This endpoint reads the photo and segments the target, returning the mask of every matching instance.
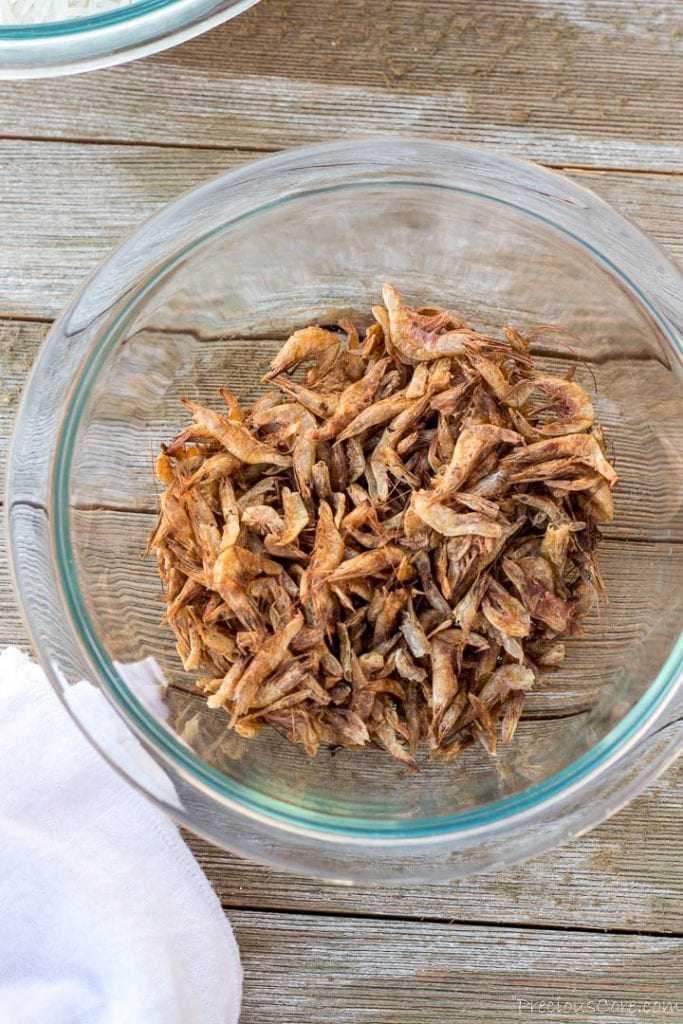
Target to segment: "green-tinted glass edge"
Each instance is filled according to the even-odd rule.
[[[135,21],[146,15],[165,8],[176,8],[183,4],[187,4],[187,0],[140,0],[140,2],[125,5],[117,9],[99,13],[99,14],[43,23],[12,25],[0,25],[0,43],[7,40],[28,42],[41,39],[52,39],[62,36],[75,36]]]

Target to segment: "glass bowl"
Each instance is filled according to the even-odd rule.
[[[56,76],[97,69],[134,60],[178,44],[236,16],[256,4],[259,0],[143,0],[137,3],[95,15],[56,22],[22,25],[0,25],[0,79],[18,79]]]
[[[32,373],[17,421],[8,475],[10,553],[17,590],[32,638],[51,679],[90,738],[129,779],[191,829],[242,854],[298,871],[343,880],[433,879],[460,876],[525,858],[590,827],[624,803],[671,760],[681,744],[683,505],[682,280],[661,250],[599,199],[556,174],[513,159],[443,143],[389,140],[316,146],[260,160],[194,190],[150,219],[94,273],[52,330]],[[472,748],[451,764],[430,764],[411,775],[378,750],[323,752],[312,760],[270,729],[249,741],[226,732],[226,713],[208,710],[177,659],[171,634],[160,622],[164,610],[155,561],[141,557],[156,509],[155,454],[187,419],[179,395],[216,406],[221,384],[249,403],[260,391],[259,379],[279,340],[297,326],[369,310],[389,280],[414,304],[448,306],[491,326],[556,324],[575,334],[571,347],[542,335],[533,348],[541,363],[557,371],[576,365],[614,450],[619,478],[615,522],[607,527],[599,555],[610,601],[590,615],[584,636],[571,641],[563,669],[531,696],[514,742],[493,758]],[[96,711],[73,698],[85,678],[106,696]]]

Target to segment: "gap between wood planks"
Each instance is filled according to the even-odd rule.
[[[125,514],[134,514],[155,515],[155,511],[149,508],[140,508],[100,504],[75,503],[70,506],[73,511],[94,512],[115,512]],[[683,547],[683,542],[664,537],[654,537],[605,535],[604,539],[618,544],[663,545],[670,547]],[[30,504],[22,501],[15,504]],[[0,509],[4,503],[0,498]],[[40,506],[32,505],[32,507],[38,508]],[[47,509],[45,510],[47,516]]]
[[[29,323],[43,324],[52,327],[55,321],[54,317],[30,314],[15,313],[11,313],[0,314],[0,321],[4,321],[10,323]]]
[[[310,148],[317,143],[305,143],[300,146],[284,147],[273,146],[216,144],[207,143],[195,144],[178,141],[151,141],[113,137],[109,138],[78,136],[63,137],[58,135],[9,133],[0,133],[0,142],[7,141],[63,144],[64,145],[81,145],[105,147],[110,146],[124,146],[134,148],[165,149],[181,149],[195,151],[243,153],[246,157],[251,154],[273,155],[298,148]],[[541,167],[560,172],[572,173],[617,174],[627,176],[648,176],[677,179],[683,177],[683,171],[678,171],[649,168],[572,164],[535,161]],[[475,144],[471,148],[489,152],[499,151],[503,147]],[[435,137],[425,141],[446,142],[449,140]],[[352,142],[354,138],[343,138],[339,140]]]
[[[142,515],[152,513],[156,510],[150,505],[138,502],[132,505],[124,505],[117,501],[115,495],[107,495],[107,499],[96,501],[87,501],[77,502],[74,507],[79,511],[86,512],[120,513],[127,515]],[[657,544],[660,551],[662,544],[671,545],[673,539],[668,535],[644,537],[635,530],[623,530],[621,534],[609,535],[610,540],[617,542],[621,545],[631,543],[640,545],[647,544]],[[50,317],[41,317],[35,318],[28,316],[20,320],[16,318],[5,322],[10,323],[38,324],[42,327],[47,327],[52,322]],[[44,335],[43,330],[38,330],[34,333],[37,338]],[[546,355],[552,350],[548,347],[542,354]],[[272,331],[267,340],[272,341]],[[3,502],[0,497],[0,508]],[[564,350],[560,354],[565,357]]]
[[[581,934],[602,934],[672,939],[683,937],[683,930],[667,931],[652,929],[630,929],[619,926],[615,927],[582,927],[570,924],[562,925],[508,921],[492,923],[484,920],[449,918],[432,915],[420,915],[413,917],[390,912],[383,914],[372,912],[361,913],[346,910],[342,907],[334,911],[323,909],[307,909],[292,908],[288,905],[263,907],[247,907],[220,896],[221,907],[225,910],[239,910],[246,914],[285,914],[295,917],[319,917],[349,920],[370,920],[441,925],[474,928],[484,930],[521,930],[531,932],[551,932],[560,933],[569,932]]]
[[[76,503],[70,506],[73,511],[86,512],[111,512],[129,515],[156,515],[155,509],[149,507],[120,505],[100,503]],[[604,539],[616,544],[665,545],[678,548],[683,546],[683,542],[666,537],[653,537],[613,535],[604,535]],[[21,499],[11,503],[12,507],[26,506],[45,513],[46,517],[49,517],[49,511],[45,505],[26,499]],[[4,496],[0,493],[0,510],[5,506]]]
[[[174,336],[180,333],[189,337],[199,343],[222,341],[269,342],[286,340],[290,332],[273,330],[263,333],[252,333],[242,336],[236,335],[229,332],[204,335],[184,325],[179,331],[169,328],[156,328],[155,332],[160,335]],[[616,353],[612,355],[607,353],[599,357],[573,357],[570,349],[564,346],[557,347],[537,341],[531,354],[535,357],[544,358],[564,358],[571,362],[588,365],[604,365],[610,362],[623,362],[623,355]],[[3,322],[7,324],[42,324],[51,328],[58,318],[44,315],[9,311],[0,311],[0,328]],[[629,354],[629,361],[638,362],[655,362],[668,369],[667,364],[660,358],[645,351],[640,353],[636,351]],[[39,344],[44,342],[44,337]]]

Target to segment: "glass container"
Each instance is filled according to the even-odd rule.
[[[90,16],[55,22],[23,25],[0,25],[0,79],[20,79],[56,76],[97,69],[134,60],[178,44],[234,17],[256,4],[259,0],[144,0],[138,3]]]
[[[591,827],[621,806],[671,761],[682,743],[683,413],[682,276],[657,246],[600,199],[555,173],[513,159],[444,143],[379,140],[322,145],[272,156],[210,181],[154,215],[97,269],[55,325],[35,364],[21,405],[9,462],[7,501],[11,558],[17,591],[40,661],[87,735],[125,776],[192,830],[243,855],[305,873],[344,881],[457,878],[526,858]],[[177,658],[171,633],[160,624],[164,610],[155,561],[141,557],[156,510],[155,454],[186,421],[180,395],[215,406],[223,384],[247,404],[261,392],[260,377],[281,340],[296,326],[369,311],[385,282],[393,282],[409,303],[448,306],[491,327],[557,325],[575,336],[540,335],[532,347],[541,364],[558,373],[574,365],[605,428],[619,470],[615,521],[607,527],[598,557],[610,598],[588,618],[584,636],[570,640],[563,669],[530,696],[515,740],[494,759],[474,748],[450,764],[431,763],[412,775],[378,750],[322,752],[313,760],[270,729],[251,741],[226,732],[226,713],[208,710]],[[72,700],[72,685],[86,678],[106,696],[97,714]]]

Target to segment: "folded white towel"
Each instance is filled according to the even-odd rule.
[[[41,669],[16,649],[6,649],[0,659],[0,1024],[234,1024],[239,1018],[242,976],[237,944],[213,890],[170,820],[122,779],[86,741],[62,705]],[[79,700],[79,687],[91,706],[100,700],[103,716],[114,714],[103,697],[88,683],[79,683],[68,692],[70,701]]]

